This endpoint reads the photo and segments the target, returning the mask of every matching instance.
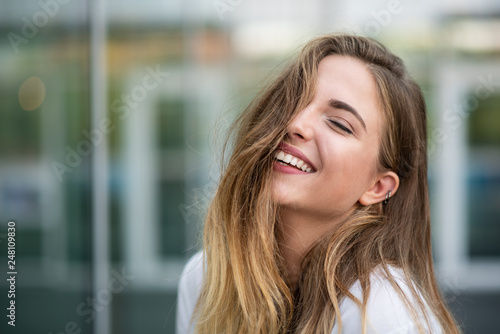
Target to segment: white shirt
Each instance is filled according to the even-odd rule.
[[[418,328],[400,296],[394,289],[388,280],[373,272],[371,279],[371,289],[366,311],[367,323],[367,334],[413,334],[419,333]],[[186,265],[181,276],[178,291],[176,326],[176,334],[190,334],[194,332],[194,323],[190,324],[191,317],[202,287],[203,271],[203,262],[202,251],[192,257]],[[342,333],[361,333],[362,324],[361,319],[361,310],[350,298],[344,298],[340,304],[340,315],[342,322]],[[401,270],[393,267],[389,267],[390,272],[406,296],[411,296],[409,288],[403,279],[403,274]],[[432,330],[427,333],[442,333],[437,321],[429,311],[428,316]],[[357,299],[362,300],[362,290],[358,280],[349,290]],[[330,334],[338,334],[338,323],[336,322]],[[425,326],[425,320],[421,324]]]

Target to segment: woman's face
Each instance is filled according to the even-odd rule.
[[[382,111],[377,92],[376,84],[365,64],[355,58],[337,55],[330,55],[321,60],[318,70],[316,92],[312,102],[295,117],[287,129],[288,133],[280,147],[283,152],[277,151],[273,175],[273,196],[282,209],[289,210],[315,219],[330,220],[344,217],[352,212],[356,204],[366,192],[376,186],[377,174],[377,160],[383,122]]]

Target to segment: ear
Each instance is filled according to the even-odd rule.
[[[396,173],[391,171],[387,171],[378,175],[376,179],[374,184],[362,194],[358,201],[363,205],[369,205],[384,201],[386,197],[390,190],[392,196],[395,194],[399,186],[399,178]]]

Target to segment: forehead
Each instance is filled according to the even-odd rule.
[[[349,104],[357,110],[366,123],[368,132],[377,132],[382,123],[383,115],[376,82],[372,74],[365,63],[360,60],[353,57],[338,55],[329,55],[320,61],[318,69],[318,73],[316,97],[319,103],[333,98]]]

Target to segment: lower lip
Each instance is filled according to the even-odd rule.
[[[304,171],[298,169],[289,165],[283,165],[276,161],[274,161],[273,165],[273,169],[276,171],[289,174],[311,174]]]

